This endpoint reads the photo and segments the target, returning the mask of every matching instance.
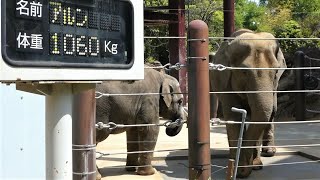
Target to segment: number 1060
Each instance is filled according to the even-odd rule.
[[[60,33],[51,33],[50,36],[50,54],[55,55],[59,55],[64,54],[62,55],[77,56],[85,56],[98,57],[100,53],[99,39],[96,37],[88,37],[83,35],[63,34],[63,38]]]

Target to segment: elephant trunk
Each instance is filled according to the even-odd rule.
[[[171,136],[176,136],[181,131],[183,124],[181,124],[181,125],[173,127],[167,127],[166,129],[166,133],[167,135],[173,137]],[[178,112],[175,116],[176,116],[176,120],[171,120],[174,121],[179,120],[183,121],[183,120],[187,119],[188,115],[188,113],[187,109],[186,109],[181,106],[181,107]]]
[[[254,94],[249,94],[248,97],[248,102],[251,109],[252,116],[251,121],[258,122],[268,122],[270,119],[274,111],[275,111],[274,102],[273,93],[258,93]]]
[[[256,91],[259,91],[255,93],[253,93],[247,94],[247,98],[250,109],[251,115],[250,121],[255,122],[268,122],[273,118],[276,108],[276,99],[274,98],[274,94],[273,92],[258,92],[260,91],[273,91],[274,89],[273,83],[267,83],[266,79],[264,79],[264,81],[259,82],[258,80],[256,83]],[[244,142],[244,146],[256,146],[256,142],[261,138],[264,131],[268,125],[266,124],[250,124],[245,133],[245,135],[244,139],[249,140],[249,141]],[[247,163],[249,164],[253,163],[251,159],[253,158],[248,155],[246,158]]]
[[[251,118],[250,118],[252,122],[268,122],[273,115],[274,110],[273,101],[273,93],[257,93],[253,94],[247,94],[248,102],[251,109]],[[266,124],[250,124],[244,134],[244,139],[243,146],[257,146],[256,142],[258,142],[263,133],[267,126]],[[239,165],[242,166],[252,166],[257,155],[253,155],[257,148],[251,148],[249,149],[241,149],[241,155]],[[252,167],[243,167],[238,169],[237,177],[245,177],[249,176],[252,170]]]
[[[256,80],[254,84],[255,88],[251,89],[257,91],[256,93],[248,94],[247,95],[249,105],[251,109],[252,117],[251,121],[265,122],[269,121],[273,112],[275,112],[276,108],[277,108],[276,101],[276,96],[272,91],[275,90],[273,76],[268,76],[269,72],[262,72],[264,76],[259,78],[255,77],[255,79],[259,79],[258,81]],[[258,92],[260,91],[269,91],[271,92]],[[259,72],[256,73],[259,74]]]

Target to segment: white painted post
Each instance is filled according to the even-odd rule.
[[[71,180],[73,176],[72,171],[72,96],[72,84],[52,84],[52,92],[46,96],[46,121],[45,125],[46,147],[46,179],[55,180]]]

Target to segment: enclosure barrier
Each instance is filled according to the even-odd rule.
[[[73,143],[72,147],[73,161],[73,180],[82,179],[95,180],[96,176],[96,158],[95,160],[96,152],[96,145],[95,122],[96,107],[95,90],[91,89],[86,91],[81,92],[75,95],[73,101],[73,122]]]
[[[228,67],[218,64],[207,64],[206,66],[211,70],[215,70],[222,71],[226,70],[243,69],[258,69],[265,70],[269,69],[278,70],[280,69],[285,70],[292,70],[296,71],[310,69],[320,69],[319,67],[305,67],[283,68],[246,68]],[[168,64],[164,66],[154,67],[145,67],[148,68],[163,68],[169,70],[179,70],[182,68],[190,68],[191,65],[189,63],[192,61],[199,62],[204,61],[205,57],[204,55],[198,55],[190,54],[188,58],[189,59],[188,64],[182,64],[178,63],[173,65]],[[319,90],[315,90],[295,89],[296,90],[274,91],[243,91],[235,92],[237,91],[227,92],[208,92],[209,94],[216,93],[227,93],[225,94],[234,93],[265,93],[269,92],[280,93],[297,93],[316,92],[320,92]],[[216,173],[222,170],[227,170],[229,179],[234,177],[234,162],[230,161],[228,166],[219,166],[212,164],[209,161],[209,166],[221,168],[220,169],[209,174],[212,176]],[[302,121],[280,122],[246,122],[243,124],[271,124],[269,123],[278,124],[295,124],[316,123],[320,123],[320,120],[314,120],[310,121]],[[139,124],[133,126],[158,126],[172,127],[179,126],[187,122],[178,120],[174,122],[168,121],[164,123],[158,124]],[[124,94],[111,94],[100,92],[96,92],[96,99],[105,96],[117,96],[126,95],[124,96],[133,95],[131,96],[140,95],[158,95],[161,93],[146,93]],[[287,145],[283,145],[273,146],[271,147],[282,148],[309,147],[319,147],[320,144],[291,144]],[[111,128],[132,127],[132,125],[115,124],[111,122],[107,124],[97,124],[95,128]],[[216,120],[214,121],[206,122],[205,126],[210,127],[210,122],[214,123],[213,128],[226,124],[237,124],[242,122]],[[263,166],[276,166],[298,164],[311,163],[315,163],[320,161],[318,160],[309,161],[286,163],[276,163]],[[191,153],[189,149],[167,149],[165,150],[156,150],[151,152],[173,152],[177,150],[189,151],[189,155],[195,154],[197,153]],[[108,153],[98,152],[99,156],[96,158],[118,154],[129,154],[126,152],[122,152]],[[195,42],[202,43],[206,42],[206,38],[194,38],[189,40],[189,42]],[[231,147],[234,148],[238,148],[245,149],[250,148],[265,147],[267,146],[248,146],[242,147]],[[306,140],[304,139],[278,139],[283,141],[298,140]],[[215,147],[215,149],[227,149],[230,147]],[[114,166],[109,168],[124,168],[124,166]],[[146,151],[138,151],[136,152],[129,152],[132,153],[143,153]],[[191,97],[197,97],[190,91]],[[193,167],[190,164],[189,166],[183,165],[187,168]],[[313,140],[319,140],[320,138],[310,138]],[[186,94],[184,91],[182,94]],[[191,112],[189,106],[189,110],[191,114]],[[238,141],[237,139],[232,141]],[[244,141],[248,141],[250,140],[242,140]],[[248,167],[253,167],[251,166],[245,166]]]
[[[220,166],[210,163],[210,155],[208,162],[200,165],[200,166],[195,166],[190,162],[191,158],[199,156],[196,152],[191,150],[189,146],[189,149],[176,149],[156,150],[151,152],[173,152],[177,150],[189,151],[189,155],[194,157],[190,157],[189,166],[183,165],[191,171],[195,171],[198,169],[204,174],[205,168],[214,167],[220,168],[219,170],[212,172],[209,171],[209,175],[206,179],[218,172],[222,170],[226,170],[229,166],[227,177],[228,180],[232,178],[234,174],[232,169],[234,165],[234,161],[230,161],[228,166]],[[153,67],[144,67],[147,68],[162,68],[168,70],[168,71],[173,70],[189,69],[189,78],[194,78],[191,71],[193,63],[203,63],[207,60],[206,57],[207,56],[190,49],[188,56],[187,58],[186,56],[187,64],[177,63],[173,65],[167,64],[163,66]],[[249,68],[229,67],[219,64],[214,64],[210,63],[201,70],[208,67],[211,70],[215,70],[219,71],[244,69],[245,70],[251,69],[266,70],[292,70],[303,75],[303,70],[320,69],[320,67],[305,67],[301,65],[297,65],[292,68]],[[320,92],[320,90],[306,90],[305,88],[297,87],[293,90],[277,91],[279,90],[271,91],[243,91],[221,92],[208,92],[210,94],[214,94],[248,93],[295,93],[296,95],[310,93]],[[199,48],[202,45],[207,43],[209,39],[214,40],[231,40],[235,38],[231,37],[187,37],[180,37],[182,36],[175,37],[172,36],[168,37],[144,37],[147,38],[152,38],[156,39],[160,38],[167,39],[185,39],[190,43],[199,43]],[[105,96],[138,95],[157,95],[160,93],[147,93],[125,94],[106,94],[102,92],[96,92],[96,99]],[[275,147],[279,148],[286,147],[319,147],[320,144],[289,144],[289,145],[267,146],[269,147]],[[110,123],[108,124],[97,124],[96,128],[110,128],[131,127],[134,125],[127,125]],[[176,122],[171,122],[158,124],[138,124],[134,126],[162,126],[169,127],[170,123],[174,126],[183,124],[185,121]],[[286,163],[276,163],[263,166],[275,166],[296,164],[311,163],[319,162],[319,160],[312,160],[314,161],[309,161]],[[303,121],[281,122],[272,122],[274,124],[291,124],[314,123],[319,123],[320,120],[314,120],[312,121]],[[108,153],[98,152],[98,158],[104,156],[108,156],[116,154],[143,153],[146,151],[139,151],[135,152],[122,152]],[[241,122],[218,120],[220,121],[213,121],[213,128],[226,124],[236,124]],[[203,92],[203,94],[197,94],[189,89],[189,93],[183,92],[184,95],[189,94],[189,96],[196,98],[197,97],[207,96],[207,92]],[[320,38],[274,38],[280,40],[320,40]],[[189,137],[188,141],[200,142],[202,143],[193,143],[200,147],[207,145],[210,141],[196,141],[194,137]],[[188,107],[190,115],[188,126],[196,126],[189,121],[192,121],[191,113],[194,111],[194,107]],[[206,118],[205,123],[197,125],[203,127],[210,127],[210,123],[209,118]],[[231,148],[241,148],[245,149],[249,148],[266,147],[266,146],[243,146],[239,145],[240,146]],[[271,122],[246,122],[242,124],[270,124]],[[200,173],[190,172],[189,179],[195,179],[194,175],[200,176]],[[301,64],[301,59],[305,60],[306,56],[303,54],[298,54]],[[206,112],[196,112],[197,116],[206,116]],[[284,141],[297,140],[306,140],[304,139],[279,139]],[[227,149],[230,147],[213,147],[217,149]],[[123,168],[126,166],[115,166],[107,168]],[[201,87],[203,85],[193,85],[192,88]],[[271,40],[267,38],[262,38],[258,40]],[[199,161],[204,159],[201,153],[201,159],[196,159]],[[319,140],[320,138],[310,138],[313,140]],[[189,105],[191,104],[192,100],[189,98]],[[297,118],[297,120],[304,120],[304,118]],[[202,121],[202,117],[199,117],[198,120]],[[203,79],[196,83],[200,84]],[[201,100],[192,99],[196,102]],[[199,136],[206,136],[203,134],[199,134]],[[297,110],[302,110],[298,106]],[[242,140],[246,142],[251,140]],[[201,129],[202,133],[205,129]],[[230,141],[238,141],[237,139]],[[253,166],[245,166],[249,168]],[[175,143],[173,142],[165,142],[168,143]],[[302,80],[302,86],[303,84],[303,78]],[[244,167],[243,165],[238,167]]]

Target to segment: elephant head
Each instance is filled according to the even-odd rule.
[[[174,78],[168,75],[164,74],[165,77],[161,87],[161,96],[159,112],[162,117],[166,119],[171,119],[169,120],[175,121],[179,119],[181,120],[185,119],[185,114],[183,106],[183,96],[180,89],[179,82]],[[166,132],[167,136],[174,136],[178,134],[181,130],[182,129],[182,125],[178,126],[172,127],[167,127]]]
[[[239,67],[245,69],[237,69],[225,70],[221,72],[217,71],[210,71],[210,77],[213,91],[236,91],[235,93],[229,94],[217,94],[222,104],[223,113],[226,120],[241,121],[241,116],[231,112],[231,107],[235,107],[245,109],[250,113],[250,121],[254,121],[267,122],[271,120],[277,108],[277,98],[276,94],[272,92],[254,93],[242,93],[238,91],[275,91],[278,86],[278,82],[284,70],[266,69],[254,69],[257,68],[284,68],[286,65],[284,57],[278,43],[272,34],[263,32],[259,33],[255,33],[249,30],[241,30],[234,33],[235,39],[229,42],[223,42],[219,49],[213,58],[214,64],[221,64],[230,67]],[[266,128],[266,125],[249,125],[244,134],[244,140],[250,140],[243,142],[243,146],[256,146],[257,142]],[[227,125],[227,130],[230,147],[237,147],[237,142],[239,134],[239,125]],[[255,157],[253,149],[242,149],[239,163],[244,166],[253,164]],[[248,167],[246,168],[240,168],[238,172],[238,177],[247,177],[251,172],[252,168]],[[235,158],[236,149],[231,149],[230,154],[231,158]]]

